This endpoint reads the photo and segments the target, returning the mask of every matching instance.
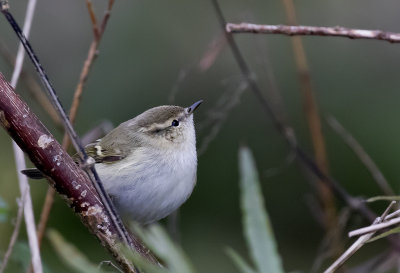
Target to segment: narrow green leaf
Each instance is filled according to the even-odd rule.
[[[50,241],[57,253],[66,265],[73,270],[77,272],[88,273],[95,273],[106,272],[99,269],[95,264],[91,263],[87,257],[78,249],[73,245],[66,241],[59,232],[53,229],[51,229],[46,233]]]
[[[169,272],[180,273],[193,273],[195,272],[194,268],[185,254],[182,249],[178,246],[174,244],[165,231],[159,224],[154,224],[145,229],[141,228],[138,226],[134,226],[135,230],[139,236],[150,249],[165,263],[167,268]]]
[[[366,242],[369,243],[383,238],[393,234],[400,233],[400,227],[396,227],[388,231],[382,233],[378,235],[373,237]]]
[[[400,201],[400,196],[374,196],[376,197],[372,197],[366,200],[368,202],[372,202],[384,200],[385,201]]]
[[[264,206],[264,202],[261,189],[259,183],[258,173],[256,167],[251,151],[246,147],[242,147],[239,152],[240,187],[241,189],[241,205],[243,217],[244,232],[248,246],[250,250],[251,257],[259,273],[282,273],[284,272],[279,254],[278,255],[277,247],[267,212]]]
[[[247,263],[236,251],[231,248],[227,248],[226,251],[227,254],[235,264],[241,273],[256,273]]]

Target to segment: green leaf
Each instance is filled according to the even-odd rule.
[[[251,257],[259,273],[282,273],[284,272],[279,254],[278,255],[277,247],[267,212],[264,206],[264,202],[255,163],[251,151],[246,147],[242,147],[239,152],[240,190],[241,188],[241,205],[243,217],[244,232],[248,246],[250,250]]]
[[[256,273],[246,262],[236,251],[230,248],[227,248],[226,251],[227,254],[232,260],[236,265],[240,272],[245,273]]]
[[[66,241],[59,232],[53,229],[51,229],[46,233],[52,245],[62,260],[68,267],[77,272],[88,273],[95,273],[106,272],[99,269],[95,264],[91,263],[87,257],[78,249],[73,245]]]
[[[366,242],[368,243],[378,240],[393,234],[400,233],[400,227],[396,227],[388,231],[382,233],[378,235],[373,237]]]
[[[376,197],[372,197],[366,200],[368,202],[372,202],[384,200],[385,201],[400,201],[400,196],[374,196]]]
[[[194,273],[195,271],[192,265],[187,257],[181,248],[173,243],[169,236],[161,226],[157,224],[153,224],[145,229],[141,228],[138,226],[134,226],[134,229],[138,235],[144,242],[166,265],[168,269],[166,272],[181,273]],[[152,273],[156,271],[148,271]]]

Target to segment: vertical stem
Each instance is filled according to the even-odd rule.
[[[294,55],[302,92],[304,107],[313,145],[316,162],[319,168],[327,175],[329,170],[325,142],[322,132],[321,125],[321,120],[318,111],[317,103],[313,92],[310,71],[308,65],[307,59],[302,41],[300,37],[296,36],[291,38]],[[318,183],[318,190],[319,198],[325,215],[323,222],[326,230],[329,230],[336,225],[337,219],[335,204],[332,192],[326,184],[319,180]],[[292,0],[282,0],[284,5],[288,24],[292,25],[296,25],[298,24],[294,5]]]
[[[36,230],[32,201],[27,177],[20,172],[21,170],[26,169],[26,164],[23,151],[19,147],[14,141],[12,142],[18,179],[21,196],[27,195],[23,199],[23,204],[25,223],[28,236],[28,240],[31,253],[33,270],[35,273],[39,273],[43,272],[37,235]],[[17,55],[16,62],[12,76],[11,85],[15,88],[22,70],[24,55],[24,49],[22,43],[19,43],[18,51]],[[36,0],[30,0],[28,3],[23,30],[26,37],[28,37],[30,32],[36,5]]]
[[[26,169],[26,166],[23,152],[13,140],[13,147],[18,175],[19,184],[21,196],[23,196],[25,192],[27,194],[23,200],[24,214],[26,228],[28,236],[28,240],[32,258],[32,262],[33,272],[38,273],[43,273],[38,240],[36,233],[36,229],[33,211],[32,201],[30,193],[30,188],[28,182],[27,177],[20,172],[21,170]]]

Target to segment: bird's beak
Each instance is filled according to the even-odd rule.
[[[203,101],[204,100],[200,100],[196,102],[192,105],[187,108],[185,109],[187,109],[187,113],[189,114],[193,114],[193,113],[200,105]]]

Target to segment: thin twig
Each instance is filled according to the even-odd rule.
[[[7,265],[18,237],[19,232],[20,230],[20,226],[22,221],[23,211],[26,194],[26,192],[25,192],[18,201],[18,210],[14,228],[7,250],[3,258],[0,268],[0,273],[3,273]]]
[[[329,268],[324,271],[324,273],[332,273],[336,271],[339,267],[343,265],[345,261],[346,261],[357,251],[373,236],[376,231],[376,230],[370,233],[366,234],[363,235],[359,238],[332,264]],[[395,204],[397,202],[391,202],[384,212],[381,216],[376,218],[371,226],[375,226],[380,225],[381,222],[385,220],[385,218],[388,214],[388,213]]]
[[[282,136],[289,146],[296,154],[299,161],[303,164],[319,179],[320,179],[329,185],[335,193],[349,205],[349,207],[360,212],[363,216],[372,221],[376,218],[375,214],[363,203],[359,199],[352,196],[335,180],[324,173],[316,164],[313,159],[308,156],[297,144],[291,128],[282,123],[271,106],[269,101],[265,99],[264,95],[254,79],[250,70],[234,39],[230,33],[226,32],[226,37],[235,59],[245,79],[248,83],[251,90],[257,98],[266,112],[271,118],[275,127]],[[212,0],[212,3],[217,13],[218,18],[222,27],[226,27],[226,22],[219,5],[218,4],[217,0]]]
[[[390,214],[385,217],[386,220],[391,219],[399,215],[400,213],[400,209],[398,210],[397,210]]]
[[[90,0],[86,0],[86,3],[89,13],[92,24],[93,32],[95,39],[98,40],[100,35],[97,23],[97,21],[95,13],[93,9],[92,1]]]
[[[396,201],[392,201],[388,206],[384,212],[381,216],[382,220],[387,220],[387,218],[391,209],[393,208],[396,203]]]
[[[334,116],[329,116],[326,118],[328,123],[331,127],[345,142],[353,151],[355,153],[371,174],[377,184],[385,194],[390,196],[395,195],[393,190],[383,174],[372,159],[359,143],[340,123]]]
[[[337,26],[333,27],[300,26],[280,25],[264,25],[247,23],[243,22],[244,23],[236,24],[230,23],[226,24],[226,31],[229,33],[248,33],[271,34],[280,34],[292,36],[295,35],[318,36],[327,36],[346,37],[352,39],[369,39],[386,41],[392,43],[400,43],[400,33],[396,33],[379,30],[372,30],[354,29]]]
[[[347,260],[358,250],[372,237],[374,233],[370,233],[362,236],[355,241],[335,262],[328,268],[323,272],[326,273],[332,273],[336,271],[339,267],[343,265],[346,260]],[[373,222],[377,224],[377,221]]]
[[[353,237],[363,235],[383,229],[396,224],[400,223],[400,217],[398,217],[384,222],[379,224],[372,224],[372,225],[349,232],[348,236],[351,237]]]
[[[43,272],[38,241],[32,203],[28,181],[27,177],[20,172],[21,170],[26,169],[26,165],[24,153],[13,140],[12,144],[16,165],[16,169],[20,188],[21,196],[26,195],[23,199],[24,213],[25,223],[28,236],[28,240],[31,253],[33,272],[38,273]],[[16,62],[12,76],[11,84],[15,89],[22,69],[24,58],[24,49],[22,44],[20,42],[16,59]],[[25,19],[23,30],[24,35],[28,37],[30,32],[36,5],[36,0],[30,0],[28,3]]]
[[[101,26],[100,30],[97,25],[96,26],[97,22],[91,1],[87,0],[86,2],[93,26],[94,34],[94,39],[91,44],[79,78],[79,81],[75,90],[72,104],[70,109],[70,113],[69,117],[71,124],[74,124],[76,118],[80,103],[83,91],[84,86],[87,80],[90,70],[95,59],[97,55],[97,50],[100,41],[105,30],[106,25],[108,21],[114,0],[110,0],[109,3],[108,8],[102,20]],[[45,233],[46,227],[51,209],[54,202],[54,196],[55,192],[53,188],[49,187],[46,194],[45,202],[44,202],[38,226],[38,234],[39,242],[41,242],[43,238]],[[67,151],[70,141],[68,134],[69,133],[65,133],[62,143],[63,148]]]

